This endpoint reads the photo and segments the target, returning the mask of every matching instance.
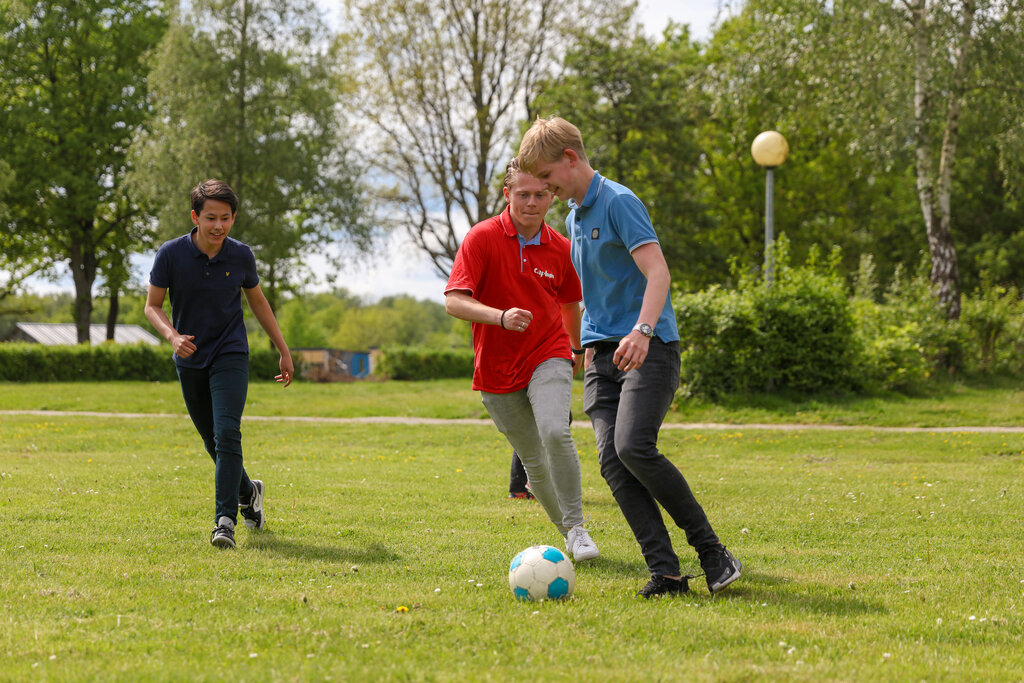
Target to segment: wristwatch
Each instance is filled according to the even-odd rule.
[[[648,338],[652,338],[654,335],[654,328],[650,325],[646,323],[637,323],[632,329],[633,331],[637,331]]]

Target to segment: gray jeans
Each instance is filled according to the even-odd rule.
[[[659,430],[673,398],[680,376],[680,350],[678,342],[665,343],[655,337],[650,343],[648,356],[640,369],[623,372],[615,367],[612,358],[619,342],[600,342],[596,344],[593,360],[585,374],[584,409],[591,419],[596,438],[602,474],[641,548],[651,575],[679,575],[679,562],[661,514],[659,503],[686,535],[687,540],[700,554],[720,543],[703,511],[682,474],[657,448]]]
[[[497,393],[481,392],[482,401],[500,432],[504,434],[519,456],[527,472],[531,490],[561,534],[565,536],[569,528],[583,523],[580,463],[569,425],[569,409],[572,391],[572,363],[566,359],[555,358],[544,361],[536,367],[527,388],[511,393]]]

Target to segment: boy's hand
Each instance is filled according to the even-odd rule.
[[[637,331],[632,331],[626,336],[622,338],[613,356],[613,362],[619,370],[626,371],[638,369],[645,360],[649,349],[650,339]]]
[[[193,354],[197,348],[193,342],[195,336],[191,335],[174,334],[171,338],[171,344],[174,351],[179,358],[186,358]]]
[[[515,332],[525,332],[533,318],[532,312],[528,310],[514,307],[506,310],[503,317],[503,321],[499,323],[507,330]]]
[[[294,371],[294,367],[290,355],[286,356],[281,356],[280,363],[281,374],[276,376],[275,379],[278,383],[282,383],[285,388],[290,385],[293,379]]]

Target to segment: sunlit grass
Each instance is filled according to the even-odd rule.
[[[864,396],[844,395],[823,395],[812,397],[766,394],[727,398],[717,403],[680,399],[667,416],[667,423],[781,423],[944,427],[967,426],[1024,426],[1024,387],[1011,380],[993,381],[984,384],[951,382],[934,386],[928,392],[913,396],[894,393]],[[424,382],[372,381],[330,384],[298,382],[284,390],[272,381],[258,380],[250,384],[246,415],[340,417],[395,416],[474,419],[487,418],[477,392],[472,391],[469,379],[453,379]],[[178,383],[98,382],[94,383],[0,383],[0,410],[34,410],[135,412],[186,415]],[[582,381],[576,380],[572,410],[576,419],[587,419],[582,410]]]
[[[1024,441],[1020,434],[719,431],[664,431],[661,445],[688,478],[723,540],[745,564],[743,579],[714,600],[698,578],[689,597],[648,602],[632,597],[647,578],[637,547],[598,471],[592,432],[574,430],[583,461],[584,505],[603,558],[577,567],[577,594],[568,604],[524,604],[513,601],[505,580],[508,560],[527,544],[561,542],[535,502],[506,500],[508,447],[490,425],[426,426],[250,422],[244,428],[247,469],[268,484],[268,529],[259,535],[240,528],[237,552],[216,551],[208,543],[212,514],[212,466],[186,418],[122,419],[7,415],[0,420],[0,595],[6,608],[0,627],[3,679],[296,680],[504,680],[545,677],[591,680],[936,680],[1015,680],[1021,669],[1024,495],[1020,487]],[[700,573],[680,531],[673,532],[686,571]]]

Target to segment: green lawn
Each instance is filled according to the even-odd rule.
[[[238,551],[218,551],[207,544],[212,514],[212,466],[186,419],[0,415],[0,593],[5,609],[0,624],[1,680],[504,680],[547,677],[563,680],[1018,680],[1023,667],[1024,493],[1024,434],[719,430],[663,431],[661,445],[687,477],[724,541],[744,563],[744,577],[714,600],[698,578],[691,596],[647,602],[632,596],[647,578],[635,543],[598,472],[592,432],[575,429],[583,466],[584,503],[602,558],[577,567],[576,596],[568,603],[517,604],[506,586],[507,561],[527,544],[561,542],[535,502],[504,499],[509,448],[489,424],[438,426],[250,422],[243,427],[248,470],[267,482],[268,529],[259,535],[240,528]],[[62,385],[50,407],[181,413],[175,386]],[[309,386],[318,403],[300,386],[254,388],[254,399],[289,395],[297,414],[336,410],[331,402],[360,385]],[[430,414],[441,405],[472,405],[473,394],[456,382],[451,396],[441,396],[437,383],[416,398],[396,390],[385,402],[430,403],[419,409]],[[700,572],[681,532],[673,531],[686,571]],[[44,385],[24,385],[23,397],[42,401]],[[23,385],[4,385],[2,409],[11,409],[11,390]]]
[[[822,396],[813,398],[760,395],[729,399],[719,403],[679,400],[665,421],[683,423],[721,422],[734,424],[779,423],[944,427],[961,426],[1024,426],[1024,386],[1014,380],[979,384],[946,383],[922,395],[910,397],[894,393],[881,396]],[[471,390],[468,378],[422,382],[360,382],[329,384],[298,382],[285,389],[271,381],[254,381],[250,386],[246,414],[260,416],[306,416],[329,417],[402,416],[446,418],[487,418],[477,393]],[[66,410],[186,414],[177,383],[103,382],[95,383],[0,383],[0,410]],[[582,382],[577,380],[572,411],[577,419],[585,419],[582,409]]]

